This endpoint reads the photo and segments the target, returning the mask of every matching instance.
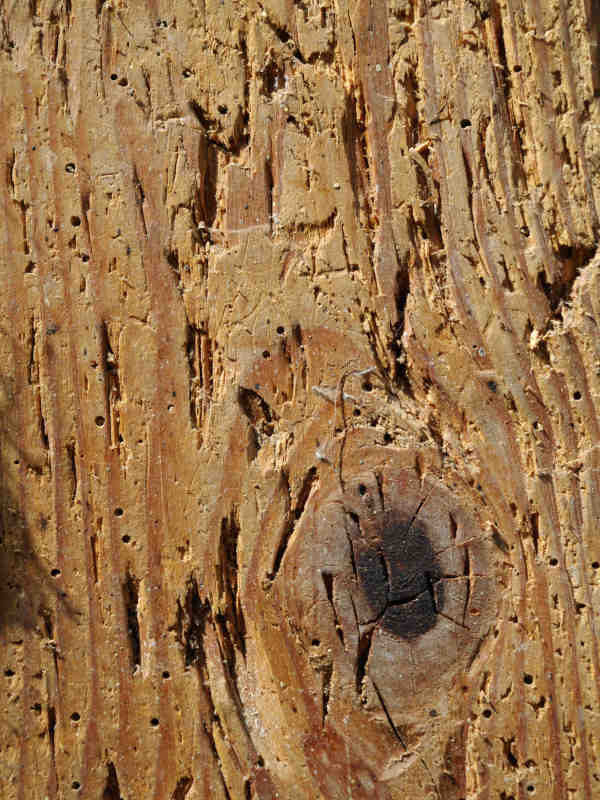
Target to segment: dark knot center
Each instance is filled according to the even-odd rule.
[[[386,522],[373,538],[358,543],[356,563],[359,580],[373,614],[385,631],[404,639],[414,639],[433,628],[444,605],[444,590],[441,570],[432,546],[423,526],[413,520],[405,522]]]

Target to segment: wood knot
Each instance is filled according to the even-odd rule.
[[[478,515],[478,497],[466,486],[450,489],[437,474],[416,472],[414,450],[393,450],[364,443],[358,436],[347,445],[342,483],[338,471],[325,467],[303,472],[291,493],[275,495],[264,516],[263,531],[271,529],[267,521],[283,519],[277,539],[258,538],[260,548],[252,560],[242,600],[250,640],[260,662],[268,664],[262,686],[267,698],[270,685],[295,687],[276,690],[288,730],[296,724],[301,746],[320,786],[327,787],[332,767],[326,759],[337,741],[354,774],[376,781],[393,774],[397,778],[420,769],[417,749],[443,753],[464,703],[464,687],[475,679],[480,663],[484,665],[500,609],[504,552],[495,544],[490,527]],[[260,585],[265,573],[271,576],[267,592]],[[265,719],[272,714],[272,703],[264,702]],[[351,737],[356,725],[360,725],[360,739]],[[260,607],[260,614],[251,614],[250,607]]]
[[[476,516],[465,508],[465,503],[434,476],[422,478],[411,469],[391,464],[387,461],[345,479],[344,488],[333,482],[313,493],[288,548],[279,578],[273,586],[278,605],[293,612],[294,628],[316,673],[334,676],[353,672],[354,697],[364,709],[381,713],[381,695],[388,698],[388,713],[419,716],[438,694],[444,695],[458,683],[457,677],[472,664],[497,615],[498,582],[494,564],[501,554]],[[329,715],[334,699],[342,701],[340,687],[328,693],[324,708]],[[354,700],[347,696],[343,703],[350,708]]]

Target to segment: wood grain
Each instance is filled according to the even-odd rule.
[[[597,256],[600,153],[598,13],[594,3],[559,0],[366,0],[313,3],[173,0],[8,0],[0,6],[0,93],[3,165],[0,315],[1,505],[0,579],[0,794],[8,800],[82,798],[178,800],[349,799],[471,800],[592,799],[600,795],[598,599],[600,567],[600,263]]]

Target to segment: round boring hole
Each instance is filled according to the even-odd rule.
[[[523,679],[525,683],[529,685],[533,684],[533,676],[530,674],[525,674]]]
[[[61,570],[57,568],[53,568],[50,573],[52,577],[57,577],[61,574]]]
[[[114,512],[115,516],[119,517],[122,516],[123,516],[124,512],[122,508],[118,507],[117,507]]]
[[[156,727],[159,725],[159,719],[155,717],[152,717],[150,721],[151,726]]]
[[[79,216],[72,216],[70,222],[71,220],[71,225],[74,227],[79,227],[81,224],[81,220]]]
[[[80,719],[80,714],[77,712],[73,712],[71,715],[71,720],[75,722],[78,722]]]
[[[100,427],[104,426],[105,422],[105,418],[103,416],[99,415],[95,417],[95,424],[99,427]]]

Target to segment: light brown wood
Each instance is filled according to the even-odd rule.
[[[597,638],[600,564],[600,262],[597,255],[600,152],[598,9],[589,0],[480,0],[305,3],[174,0],[6,0],[1,5],[2,288],[0,292],[2,541],[0,545],[0,795],[7,800],[70,798],[182,800],[228,799],[591,800],[600,796],[600,661]]]

